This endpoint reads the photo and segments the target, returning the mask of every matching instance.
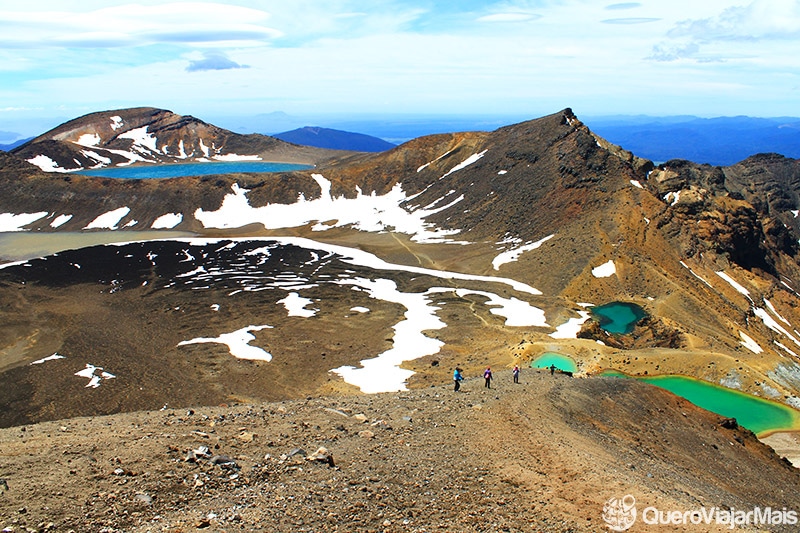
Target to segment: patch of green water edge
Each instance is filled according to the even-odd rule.
[[[702,408],[728,418],[735,418],[740,425],[748,429],[760,437],[765,437],[775,432],[790,431],[800,431],[800,411],[779,402],[763,398],[718,385],[693,377],[681,375],[633,376],[613,369],[601,371],[600,376],[636,379],[657,386],[685,399]]]
[[[572,358],[555,352],[546,352],[533,360],[530,365],[531,368],[548,368],[553,365],[558,369],[565,372],[577,373],[577,364]]]

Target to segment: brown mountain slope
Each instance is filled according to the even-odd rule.
[[[753,511],[755,507],[798,512],[800,505],[796,490],[800,474],[745,430],[725,428],[721,419],[665,392],[634,381],[605,378],[576,379],[524,370],[520,385],[511,384],[510,374],[499,375],[491,391],[478,379],[468,379],[461,394],[442,386],[400,393],[155,412],[75,419],[0,430],[0,442],[5,458],[0,473],[9,486],[0,499],[0,525],[18,530],[32,527],[54,531],[348,531],[494,531],[589,532],[607,531],[603,506],[612,498],[635,497],[638,514],[632,531],[727,531],[728,523],[715,524],[715,510]],[[711,524],[649,525],[643,521],[648,507],[665,512],[710,513]],[[736,531],[796,531],[796,523],[755,524],[751,521]],[[329,461],[305,459],[322,446],[329,451]],[[192,449],[201,457],[187,462]]]
[[[800,406],[800,341],[793,325],[800,323],[797,229],[791,218],[796,163],[773,156],[757,156],[734,167],[715,168],[675,160],[657,168],[596,136],[567,109],[549,116],[489,132],[471,132],[423,137],[381,154],[350,156],[323,164],[311,171],[275,174],[248,174],[162,180],[112,180],[40,172],[20,162],[4,167],[0,184],[0,213],[45,213],[39,220],[26,225],[32,239],[43,233],[63,234],[66,242],[84,242],[88,223],[113,209],[130,208],[118,224],[152,239],[151,224],[166,212],[183,215],[175,230],[201,235],[262,237],[296,235],[367,251],[395,264],[470,274],[508,277],[538,289],[542,295],[497,288],[500,296],[526,302],[544,311],[547,325],[510,326],[494,312],[485,294],[441,296],[448,327],[427,335],[444,343],[439,353],[402,363],[416,373],[408,382],[413,388],[443,381],[456,363],[511,365],[515,354],[525,362],[548,350],[573,356],[583,373],[614,366],[635,373],[683,373]],[[392,321],[403,315],[403,305],[382,303],[375,322],[361,316],[354,331],[336,326],[355,303],[330,287],[308,295],[331,306],[322,328],[261,310],[286,296],[280,289],[257,295],[224,316],[208,309],[226,296],[227,286],[215,287],[202,297],[191,287],[152,290],[152,272],[141,273],[118,255],[96,272],[58,287],[61,306],[52,305],[47,268],[26,266],[4,272],[1,298],[12,303],[6,309],[2,366],[19,386],[4,401],[31,406],[30,420],[90,412],[153,408],[169,402],[190,405],[240,397],[270,399],[321,394],[346,387],[328,372],[338,364],[353,364],[392,345]],[[24,364],[68,347],[78,357],[98,355],[95,365],[124,363],[133,377],[166,359],[171,365],[155,377],[179,384],[186,375],[215,385],[199,391],[188,387],[155,387],[138,396],[122,386],[102,402],[46,409],[59,403],[46,394],[80,389],[69,381],[84,362],[72,360],[62,388],[37,385],[51,369],[27,369]],[[342,213],[324,212],[292,226],[265,229],[265,222],[244,216],[264,206],[301,206],[324,196],[327,182],[332,199],[386,198],[395,190],[404,214],[427,213],[423,221],[460,244],[426,241],[390,223],[375,230],[333,227]],[[250,366],[206,345],[193,348],[207,363],[199,365],[174,346],[189,336],[215,335],[252,324],[264,317],[286,324],[279,339],[262,331],[255,342],[288,355],[278,373],[268,366],[246,381]],[[650,317],[629,335],[610,336],[589,319],[578,338],[557,336],[557,328],[582,317],[586,303],[597,305],[617,300],[638,303]],[[386,273],[354,269],[373,280],[385,276],[406,292],[440,291],[444,283],[434,277],[410,275],[398,268]],[[120,316],[109,335],[94,318],[83,318],[71,301],[92,302],[99,313],[110,307]],[[232,199],[238,203],[226,228],[205,226],[197,212],[219,210]],[[299,376],[310,367],[312,377],[290,391],[275,376]],[[486,285],[447,280],[453,290],[487,291]],[[140,284],[117,292],[111,282],[127,276]],[[201,312],[167,314],[195,302],[207,307]],[[756,202],[771,187],[782,201]],[[498,255],[519,250],[517,259],[498,264]],[[51,222],[66,212],[73,217],[55,229]],[[79,253],[69,259],[87,268],[90,260]],[[607,276],[594,273],[601,264],[614,267]],[[144,249],[132,254],[142,258],[155,249]],[[41,393],[24,392],[28,382]],[[337,362],[320,362],[322,352]],[[179,248],[169,259],[183,257]],[[541,244],[523,253],[523,246]],[[85,256],[105,254],[84,250]],[[149,356],[137,361],[137,351]]]

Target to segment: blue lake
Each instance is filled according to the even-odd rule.
[[[236,173],[259,173],[288,172],[298,170],[305,170],[313,167],[308,165],[253,161],[241,161],[239,162],[206,162],[179,164],[149,165],[141,166],[109,167],[100,169],[86,170],[75,172],[82,175],[125,179],[145,179],[172,178],[186,176],[197,176]]]
[[[611,303],[592,308],[590,311],[594,318],[598,321],[601,328],[610,333],[615,334],[626,334],[632,332],[637,322],[646,316],[646,312],[639,306],[635,304],[626,302],[611,302]]]

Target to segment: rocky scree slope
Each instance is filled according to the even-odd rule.
[[[435,531],[586,532],[606,531],[602,508],[608,499],[633,494],[639,508],[687,511],[705,508],[752,510],[755,506],[794,509],[800,505],[796,490],[800,474],[748,432],[663,391],[635,381],[606,378],[577,379],[525,370],[518,385],[505,375],[488,391],[479,378],[468,378],[460,394],[442,386],[398,393],[145,412],[51,422],[0,430],[4,458],[0,473],[9,488],[0,496],[0,526],[21,530],[48,531],[360,531],[411,532]],[[669,526],[670,531],[727,531],[727,524]],[[796,525],[769,525],[769,531],[790,532]],[[647,526],[638,521],[636,531],[657,531],[665,526]],[[764,530],[751,524],[737,531]]]

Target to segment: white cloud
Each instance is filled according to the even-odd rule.
[[[796,55],[797,1],[758,0],[733,9],[725,0],[603,3],[581,0],[542,2],[521,0],[445,3],[397,0],[370,4],[353,0],[270,2],[268,8],[256,0],[160,3],[155,0],[139,0],[141,4],[86,0],[67,11],[63,2],[39,0],[33,6],[21,3],[0,12],[0,58],[0,71],[14,74],[0,77],[0,100],[16,108],[41,108],[66,120],[96,110],[148,105],[196,116],[282,112],[304,115],[330,112],[363,113],[510,114],[532,118],[570,106],[580,115],[623,113],[749,114],[800,115],[796,86],[800,86],[800,56]]]
[[[506,12],[504,13],[496,13],[479,17],[477,22],[526,22],[540,19],[542,16],[534,13],[518,12]]]
[[[679,20],[667,32],[664,40],[654,45],[649,58],[658,61],[673,61],[683,59],[693,59],[699,62],[714,62],[780,54],[780,45],[770,44],[774,42],[783,42],[800,39],[800,3],[793,0],[756,0],[746,5],[729,7],[719,10],[711,16]]]
[[[716,16],[707,18],[683,20],[675,25],[667,34],[671,37],[690,37],[700,41],[729,40],[792,39],[800,37],[800,4],[794,0],[756,0],[746,6],[729,7]]]
[[[0,27],[4,27],[0,39],[0,47],[14,48],[31,47],[72,47],[109,48],[157,44],[182,44],[200,46],[217,46],[221,43],[249,44],[266,42],[280,36],[280,32],[265,25],[269,12],[223,3],[174,2],[155,5],[125,4],[85,11],[0,11]]]
[[[241,65],[230,59],[227,55],[222,52],[207,52],[203,54],[203,59],[191,60],[189,66],[186,68],[187,72],[194,72],[208,70],[226,70],[242,68],[249,68],[249,65]]]

